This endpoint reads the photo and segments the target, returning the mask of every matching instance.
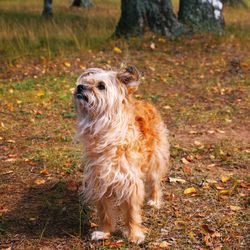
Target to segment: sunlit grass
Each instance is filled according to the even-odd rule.
[[[94,1],[94,6],[90,8],[70,8],[70,1],[63,0],[54,1],[53,5],[54,17],[50,20],[45,20],[41,15],[43,5],[43,1],[28,0],[26,1],[15,0],[11,1],[0,1],[0,8],[1,13],[0,20],[0,51],[1,59],[13,59],[23,57],[30,57],[45,56],[49,58],[57,56],[67,56],[73,53],[83,54],[87,49],[96,49],[101,47],[107,45],[114,31],[120,15],[120,1],[114,0],[103,1],[99,0]],[[230,36],[233,32],[236,36],[243,37],[249,36],[248,24],[249,20],[248,12],[244,9],[236,9],[226,7],[224,12],[226,23],[226,33]],[[174,0],[173,4],[176,15],[178,11],[178,1]],[[238,21],[239,12],[241,16],[240,27]],[[237,29],[234,21],[237,20]]]
[[[54,18],[50,20],[46,20],[41,16],[42,6],[40,2],[34,1],[27,1],[24,3],[20,1],[15,1],[9,2],[5,1],[0,3],[1,16],[0,21],[0,53],[5,57],[12,57],[42,55],[49,57],[56,55],[62,55],[71,53],[73,51],[80,51],[86,49],[92,49],[104,44],[106,40],[112,36],[119,16],[119,1],[108,1],[104,3],[101,1],[95,1],[95,5],[91,8],[86,9],[82,8],[78,9],[69,7],[69,1],[55,1],[54,6]]]

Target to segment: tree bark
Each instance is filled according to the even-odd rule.
[[[48,18],[53,16],[52,3],[54,2],[51,0],[44,0],[44,6],[42,14],[44,17]]]
[[[193,31],[197,32],[211,32],[209,31],[218,32],[222,32],[224,28],[224,20],[222,10],[223,5],[220,0],[180,0],[179,20],[190,27]]]
[[[92,2],[92,0],[74,0],[72,4],[73,7],[89,7],[93,5]]]
[[[119,37],[124,36],[126,37],[139,35],[143,34],[147,26],[154,32],[164,35],[168,37],[175,37],[185,32],[185,28],[178,20],[173,11],[171,0],[121,0],[121,15],[120,19],[116,28],[115,35]]]
[[[243,0],[222,0],[223,4],[225,4],[236,7],[245,7],[246,9],[247,5]]]

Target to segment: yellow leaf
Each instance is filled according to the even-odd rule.
[[[217,185],[215,185],[216,189],[219,190],[224,190],[224,187]]]
[[[70,67],[72,65],[68,62],[64,62],[64,64],[66,67]]]
[[[188,233],[188,234],[192,241],[195,241],[195,236],[193,232],[192,231]]]
[[[228,190],[221,190],[220,193],[222,195],[229,195],[233,192],[232,191],[231,189],[226,189]]]
[[[221,176],[221,181],[224,183],[228,182],[230,179],[228,176]]]
[[[44,184],[45,182],[45,180],[41,179],[36,179],[35,182],[35,184],[40,185]]]
[[[237,206],[230,205],[230,209],[233,211],[237,211],[241,210],[241,207]]]
[[[167,248],[171,245],[166,241],[162,241],[159,245],[160,248]]]
[[[189,188],[188,188],[184,190],[184,194],[188,194],[197,193],[197,190],[193,187]]]
[[[202,188],[205,189],[210,189],[210,185],[208,183],[204,183],[206,184],[203,184]]]
[[[114,47],[113,50],[114,52],[119,54],[123,52],[122,51],[120,48],[116,47]]]
[[[44,96],[45,95],[44,91],[40,90],[41,91],[37,92],[37,96],[40,97]]]
[[[47,169],[44,169],[40,171],[40,174],[44,175],[48,175],[49,173]]]

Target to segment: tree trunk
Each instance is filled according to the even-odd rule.
[[[224,27],[224,20],[222,10],[223,5],[220,0],[180,0],[179,19],[183,23],[188,25],[193,31],[206,32],[210,31],[219,32],[223,31]]]
[[[223,4],[226,4],[232,6],[239,7],[237,6],[242,7],[247,7],[247,4],[242,0],[222,0]]]
[[[121,0],[121,15],[120,19],[116,28],[115,35],[119,37],[123,36],[127,37],[132,36],[144,34],[143,33],[147,25],[152,31],[164,35],[168,37],[175,37],[185,32],[184,26],[179,22],[174,13],[172,7],[171,0]]]
[[[92,6],[92,0],[74,0],[72,4],[73,7],[88,7]]]
[[[53,15],[52,6],[52,2],[54,1],[50,0],[44,0],[44,6],[43,10],[42,15],[47,18],[50,17],[54,16]]]

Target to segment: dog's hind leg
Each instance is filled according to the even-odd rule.
[[[143,241],[145,237],[143,228],[141,224],[142,220],[141,215],[141,208],[143,204],[144,196],[144,185],[142,181],[140,179],[139,183],[135,184],[131,187],[129,188],[133,188],[133,191],[130,197],[121,205],[121,210],[122,208],[125,218],[125,226],[127,227],[127,231],[125,233],[125,237],[126,235],[129,239],[131,241],[139,244]]]
[[[169,154],[167,150],[164,150],[167,152],[165,153],[158,149],[159,150],[155,151],[150,163],[149,172],[148,170],[146,181],[147,192],[148,200],[148,205],[158,208],[160,208],[161,204],[162,193],[161,188],[161,182],[163,177],[167,174],[168,170],[168,164]]]
[[[104,198],[99,201],[98,200],[97,207],[99,218],[99,225],[100,231],[94,231],[91,236],[91,239],[94,240],[98,240],[105,239],[109,238],[111,232],[115,230],[116,220],[116,211],[113,200]]]

